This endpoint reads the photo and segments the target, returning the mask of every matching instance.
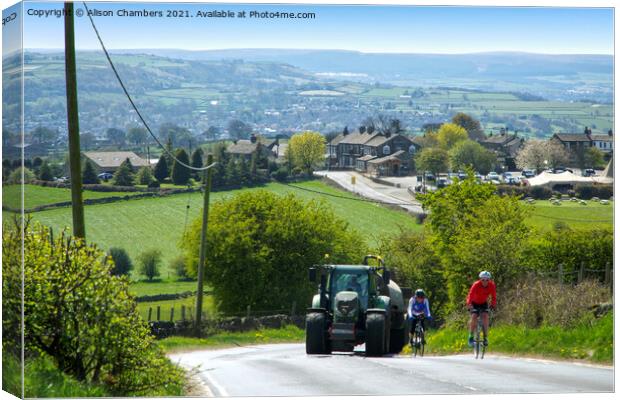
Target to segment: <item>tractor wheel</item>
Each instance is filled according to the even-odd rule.
[[[370,357],[381,357],[385,352],[385,316],[382,314],[368,314],[366,321],[366,355]]]
[[[398,313],[393,324],[395,327],[392,328],[390,332],[390,345],[389,352],[397,354],[401,352],[406,340],[405,333],[406,335],[406,325],[404,322],[404,316],[400,313]]]
[[[306,354],[324,354],[328,353],[329,346],[327,340],[325,329],[325,315],[322,313],[311,313],[306,316]]]

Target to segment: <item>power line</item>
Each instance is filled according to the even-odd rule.
[[[208,170],[216,164],[214,163],[204,167],[194,167],[179,160],[165,147],[153,133],[145,120],[137,108],[123,82],[105,46],[97,28],[91,15],[88,7],[84,1],[83,4],[92,26],[100,43],[106,57],[120,85],[134,110],[142,122],[149,133],[159,146],[175,161],[179,164],[191,170],[200,171]]]

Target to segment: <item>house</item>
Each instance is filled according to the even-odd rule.
[[[592,146],[592,140],[589,134],[583,133],[557,133],[552,136],[551,141],[563,145],[565,149],[569,152],[575,152],[584,150]]]
[[[589,134],[592,141],[592,147],[595,147],[604,153],[608,153],[609,154],[613,153],[613,134],[610,129],[606,135],[596,134]]]
[[[328,167],[333,168],[356,169],[362,172],[367,172],[377,175],[397,176],[407,174],[411,171],[413,154],[420,149],[419,145],[414,143],[409,137],[399,134],[359,131],[349,133],[346,129],[329,142],[327,148]]]
[[[234,157],[245,158],[247,162],[251,160],[253,155],[255,154],[259,157],[263,157],[267,159],[275,159],[277,156],[279,140],[275,139],[266,139],[252,134],[250,140],[237,140],[226,149],[227,152]]]
[[[498,135],[491,135],[480,141],[480,144],[487,149],[495,153],[497,158],[497,164],[504,166],[508,170],[515,170],[516,166],[515,159],[518,152],[524,142],[524,138],[520,138],[515,134],[508,134],[504,131]]]
[[[105,172],[114,173],[128,157],[135,171],[141,167],[150,165],[149,161],[140,157],[133,152],[125,151],[117,151],[115,152],[83,152],[82,155],[87,159],[91,161],[100,172]]]

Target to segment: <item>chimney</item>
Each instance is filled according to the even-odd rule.
[[[613,133],[611,129],[608,131],[608,136],[612,137],[613,135]]]
[[[348,128],[346,125],[345,128],[344,128],[342,133],[344,137],[345,136],[349,134]]]
[[[255,143],[257,142],[257,138],[255,134],[253,133],[250,138],[251,143]]]

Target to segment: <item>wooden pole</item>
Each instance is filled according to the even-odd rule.
[[[203,204],[203,216],[201,234],[201,240],[199,260],[198,271],[198,279],[197,290],[196,309],[195,332],[197,336],[200,336],[200,327],[202,315],[203,296],[204,278],[204,273],[206,254],[206,247],[207,229],[208,221],[209,201],[212,179],[212,168],[208,168],[204,174],[204,180],[205,184]],[[207,165],[211,165],[213,162],[213,155],[209,154],[207,158]]]
[[[150,322],[152,317],[152,307],[149,307],[148,316],[148,322]]]
[[[585,262],[582,261],[580,265],[580,268],[578,272],[578,283],[581,283],[583,280],[584,276]]]
[[[174,322],[174,306],[172,306],[170,312],[170,322]]]
[[[71,187],[73,233],[75,237],[85,238],[85,229],[82,193],[81,159],[80,150],[79,124],[76,67],[75,45],[73,7],[73,3],[65,1],[64,8],[65,36],[65,70],[67,105],[67,112],[69,144],[69,156]]]
[[[185,305],[182,305],[181,308],[181,320],[184,321],[185,321],[186,314],[186,310]]]
[[[161,317],[161,307],[159,306],[157,306],[156,314],[157,318],[158,323],[159,322]]]

